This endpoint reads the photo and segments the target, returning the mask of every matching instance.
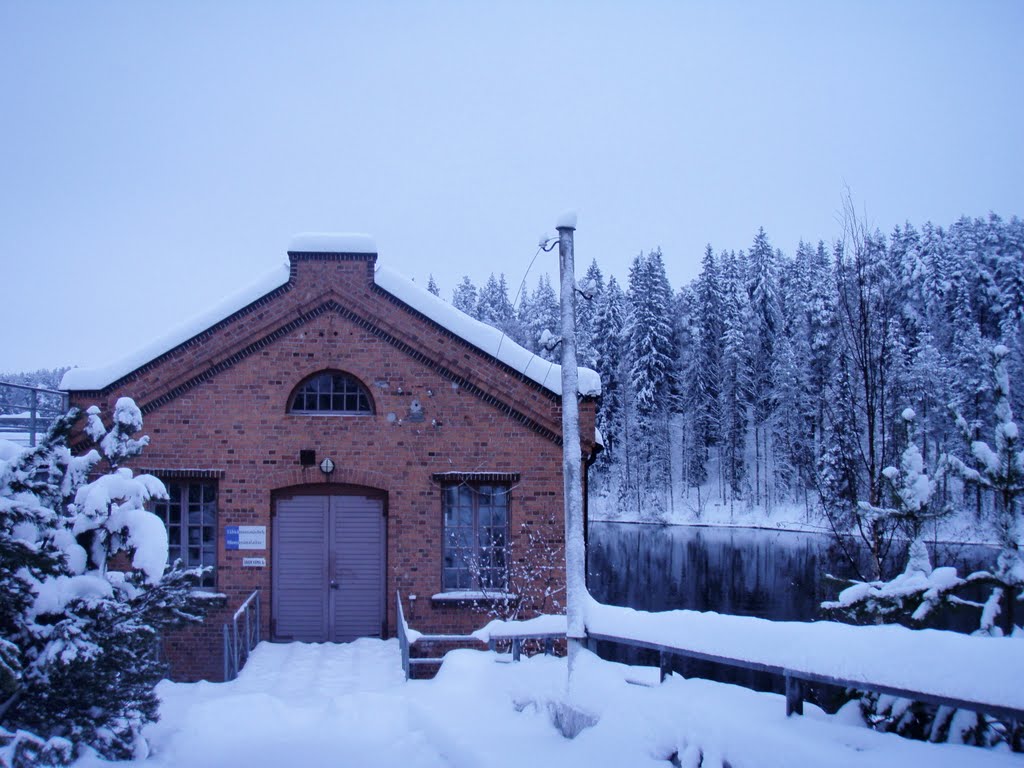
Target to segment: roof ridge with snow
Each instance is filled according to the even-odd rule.
[[[561,367],[525,349],[501,331],[469,316],[400,274],[377,263],[373,278],[376,287],[463,341],[555,395],[561,395]],[[290,286],[291,268],[285,263],[252,284],[131,354],[108,365],[92,368],[73,368],[66,372],[61,382],[60,389],[75,391],[100,391],[111,387],[131,375],[150,366],[176,349],[195,340],[233,318],[264,304],[270,297]],[[376,245],[369,235],[353,234],[307,233],[293,237],[288,253],[353,253],[376,254]],[[579,393],[584,396],[596,396],[601,393],[599,374],[587,368],[579,368]]]

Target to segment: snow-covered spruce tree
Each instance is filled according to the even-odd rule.
[[[457,309],[472,317],[476,317],[477,307],[477,290],[471,279],[467,276],[463,276],[462,280],[459,284],[453,291],[452,305]]]
[[[740,282],[740,262],[743,258],[732,253],[723,258],[722,271],[724,287],[721,379],[719,387],[719,435],[722,502],[728,501],[731,510],[735,500],[747,498],[746,439],[751,390],[748,349],[746,331],[749,325],[749,304],[747,294]],[[729,492],[728,499],[724,496],[727,488]]]
[[[503,273],[500,282],[492,272],[486,283],[478,292],[476,307],[474,316],[481,321],[504,331],[514,314],[508,295],[507,285]]]
[[[1018,498],[1024,493],[1024,449],[1021,445],[1018,427],[1013,419],[1010,395],[1010,382],[1005,362],[1010,350],[1002,344],[994,346],[991,355],[992,386],[995,419],[994,445],[976,438],[976,432],[960,414],[956,413],[956,421],[970,447],[971,460],[955,456],[948,457],[951,467],[969,484],[991,493],[994,498],[991,523],[996,534],[1000,549],[995,568],[990,572],[978,572],[967,577],[967,582],[989,584],[992,589],[982,614],[981,631],[990,634],[1012,634],[1017,628],[1015,605],[1024,587],[1024,564],[1020,552],[1022,533]],[[1002,627],[996,627],[1000,615]]]
[[[859,565],[859,559],[846,545],[846,535],[853,525],[858,501],[861,497],[857,458],[860,448],[858,440],[859,422],[852,391],[851,376],[845,359],[841,358],[828,392],[829,397],[824,408],[826,418],[821,443],[821,449],[816,465],[816,483],[820,504],[835,540],[842,547],[847,559],[856,569]],[[871,574],[870,578],[880,578],[880,574]]]
[[[754,505],[760,505],[763,499],[765,508],[771,509],[772,495],[769,485],[769,437],[771,433],[771,422],[777,405],[773,375],[776,371],[776,346],[782,323],[776,274],[779,257],[769,243],[763,228],[760,228],[748,256],[747,292],[750,298],[750,325],[748,335],[749,341],[751,410],[754,435]]]
[[[605,290],[603,275],[596,261],[592,261],[580,283],[580,293],[577,297],[576,311],[577,315],[577,348],[579,364],[585,367],[596,368],[597,352],[596,354],[594,324],[598,303]]]
[[[706,450],[717,445],[720,429],[719,395],[721,380],[721,366],[723,354],[723,306],[724,302],[722,280],[712,248],[708,243],[702,261],[702,269],[695,288],[696,316],[699,338],[695,338],[697,346],[693,356],[692,373],[701,376],[700,384],[696,385],[690,404],[696,411],[695,418],[699,424],[701,439]]]
[[[440,290],[436,282],[432,273],[428,277],[427,290],[428,292],[435,296],[440,296]]]
[[[638,514],[658,518],[666,512],[666,496],[670,489],[668,454],[668,424],[671,397],[676,380],[676,348],[675,331],[670,319],[674,301],[660,250],[653,250],[645,256],[641,254],[635,258],[630,273],[626,334],[630,385],[634,394],[635,428],[634,441],[637,459],[635,477]]]
[[[136,476],[121,463],[142,451],[149,439],[132,437],[142,427],[141,413],[130,398],[120,398],[115,407],[112,427],[107,431],[96,408],[89,409],[86,433],[98,446],[82,456],[72,457],[66,443],[76,412],[59,421],[39,449],[18,455],[4,464],[0,488],[5,538],[48,558],[44,566],[18,570],[13,576],[23,598],[5,606],[3,639],[19,647],[16,692],[2,713],[5,745],[0,753],[13,764],[30,764],[34,761],[63,762],[91,747],[110,760],[145,755],[148,751],[140,729],[157,717],[157,700],[152,688],[167,672],[157,656],[157,641],[162,631],[202,618],[209,600],[192,591],[200,573],[176,567],[165,573],[168,541],[162,521],[143,507],[149,499],[166,495],[162,483],[151,475]],[[131,571],[110,571],[108,560],[121,550],[131,556]],[[87,483],[87,475],[105,462],[110,470]],[[10,527],[7,516],[22,520]]]
[[[603,437],[605,450],[598,456],[598,466],[601,471],[594,477],[601,485],[601,492],[607,492],[612,484],[617,484],[613,477],[624,461],[623,440],[623,414],[624,410],[623,393],[622,356],[624,316],[624,296],[615,278],[611,277],[603,294],[598,297],[593,329],[596,360],[596,369],[600,376],[602,385],[602,395],[596,416],[596,425]]]
[[[550,336],[558,336],[561,326],[559,301],[547,273],[542,273],[528,304],[528,312],[521,316],[528,342],[527,348],[546,360],[556,362],[560,360],[561,350],[556,345],[543,345],[540,341],[546,330]]]
[[[71,757],[71,743],[62,738],[42,739],[28,732],[13,734],[6,727],[13,723],[11,714],[26,694],[33,670],[29,644],[25,640],[25,617],[34,604],[33,584],[53,579],[65,572],[64,554],[55,541],[60,524],[59,513],[62,481],[67,468],[66,457],[59,454],[56,447],[66,441],[75,420],[73,414],[57,421],[43,440],[33,449],[21,449],[9,443],[0,443],[0,592],[0,725],[0,765],[68,761]]]

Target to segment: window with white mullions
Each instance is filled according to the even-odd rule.
[[[487,591],[505,591],[508,581],[507,558],[509,515],[509,487],[504,485],[486,484],[475,485],[461,484],[446,487],[443,492],[444,520],[444,548],[442,586],[444,591],[474,590]]]
[[[181,481],[165,481],[169,499],[155,502],[153,511],[164,520],[168,534],[168,562],[172,564],[179,558],[185,567],[211,567],[202,578],[201,585],[211,587],[215,585],[215,575],[217,540],[217,485],[210,481],[185,482]]]
[[[353,377],[340,372],[322,372],[307,379],[295,390],[289,406],[290,412],[297,413],[357,414],[373,414],[372,402],[365,388]]]

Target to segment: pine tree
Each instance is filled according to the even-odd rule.
[[[717,444],[720,427],[719,397],[723,351],[723,293],[722,282],[711,245],[707,244],[702,263],[702,270],[696,284],[696,324],[699,329],[699,336],[691,370],[687,379],[693,383],[692,407],[697,410],[698,428],[705,450]]]
[[[605,441],[605,451],[599,458],[599,464],[610,469],[612,461],[622,461],[623,415],[624,404],[622,388],[623,384],[622,365],[623,357],[624,297],[616,279],[611,277],[603,294],[599,297],[594,318],[595,362],[602,384],[602,396],[596,417],[597,425]]]
[[[540,339],[546,330],[550,335],[557,336],[561,326],[559,301],[547,273],[542,273],[538,280],[537,286],[530,298],[528,314],[524,317],[521,313],[520,317],[524,324],[528,343],[527,348],[546,360],[557,362],[561,354],[557,347],[547,348],[541,346]]]
[[[427,289],[432,295],[440,297],[440,290],[435,281],[434,277],[431,272],[428,279]]]
[[[1000,336],[1005,342],[1016,336],[1024,322],[1024,222],[1014,216],[1002,229],[996,261],[995,278],[1001,307],[1000,316]],[[990,226],[996,226],[990,217]]]
[[[840,358],[828,395],[826,409],[826,420],[822,441],[822,448],[817,464],[819,499],[833,533],[840,542],[854,524],[857,503],[862,497],[859,473],[860,434],[861,429],[850,371],[845,358]],[[857,557],[850,557],[851,562],[856,563]]]
[[[636,414],[637,492],[642,513],[658,516],[666,511],[665,494],[669,487],[667,427],[671,400],[677,378],[675,366],[677,346],[673,327],[670,321],[673,298],[660,250],[655,250],[646,255],[637,255],[630,272],[626,336],[630,387],[633,394],[632,405]]]
[[[453,291],[452,305],[457,309],[472,317],[476,317],[477,305],[477,290],[471,279],[467,276],[463,276],[462,280],[459,284]]]
[[[990,574],[973,576],[970,580],[990,583],[993,587],[982,622],[985,630],[994,630],[995,617],[1001,613],[1003,617],[1003,632],[1009,635],[1015,625],[1014,607],[1024,585],[1024,566],[1019,547],[1022,540],[1022,531],[1019,510],[1019,498],[1024,492],[1024,449],[1021,445],[1019,430],[1013,418],[1010,396],[1010,381],[1006,364],[1009,349],[1001,344],[992,349],[990,364],[995,421],[993,445],[976,438],[976,430],[958,413],[957,423],[970,449],[971,461],[955,456],[950,457],[950,465],[965,481],[991,493],[994,498],[992,525],[1000,546],[996,567]]]
[[[750,300],[750,352],[751,390],[755,453],[755,472],[754,503],[759,504],[763,493],[766,505],[770,507],[770,495],[767,485],[770,424],[775,408],[773,375],[776,369],[775,348],[782,321],[779,303],[776,273],[778,258],[768,242],[765,232],[760,228],[749,254],[748,266],[750,270],[747,287]]]
[[[594,325],[598,302],[604,291],[604,277],[595,259],[587,269],[581,284],[581,294],[578,298],[576,306],[577,316],[577,351],[580,365],[591,368],[595,367],[597,357],[594,334]]]
[[[476,318],[481,321],[507,332],[509,326],[515,315],[508,294],[507,284],[503,273],[499,281],[492,272],[485,285],[479,292],[475,313]]]
[[[749,408],[751,400],[751,382],[747,338],[750,313],[748,295],[742,283],[741,271],[742,255],[730,254],[722,260],[722,279],[725,292],[723,302],[723,349],[719,389],[720,463],[723,476],[722,490],[724,495],[726,484],[729,489],[729,502],[747,497],[747,472],[745,450]]]
[[[15,645],[20,653],[13,665],[6,653],[2,654],[16,692],[2,707],[3,724],[18,734],[5,737],[3,751],[14,759],[67,762],[88,745],[110,760],[146,756],[147,748],[141,732],[144,725],[156,719],[158,701],[152,689],[167,671],[156,655],[156,640],[163,631],[186,622],[200,621],[209,602],[192,592],[201,574],[176,568],[166,572],[167,538],[162,521],[143,507],[149,499],[166,495],[160,480],[147,475],[136,476],[122,464],[140,451],[149,440],[131,436],[141,428],[141,413],[129,398],[121,398],[115,405],[112,428],[105,428],[98,409],[90,408],[86,431],[97,447],[81,456],[72,457],[66,443],[77,411],[60,420],[38,449],[23,452],[0,466],[0,538],[7,553],[24,553],[26,541],[36,561],[12,572],[0,567],[0,575],[13,597],[2,604],[3,649]],[[130,553],[132,568],[128,573],[107,572],[108,559],[122,549]],[[110,469],[89,482],[88,475],[102,464]]]

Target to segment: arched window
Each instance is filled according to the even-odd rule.
[[[371,399],[365,388],[354,378],[344,373],[327,371],[317,374],[304,381],[295,391],[291,399],[289,411],[293,413],[370,414],[374,413]]]

